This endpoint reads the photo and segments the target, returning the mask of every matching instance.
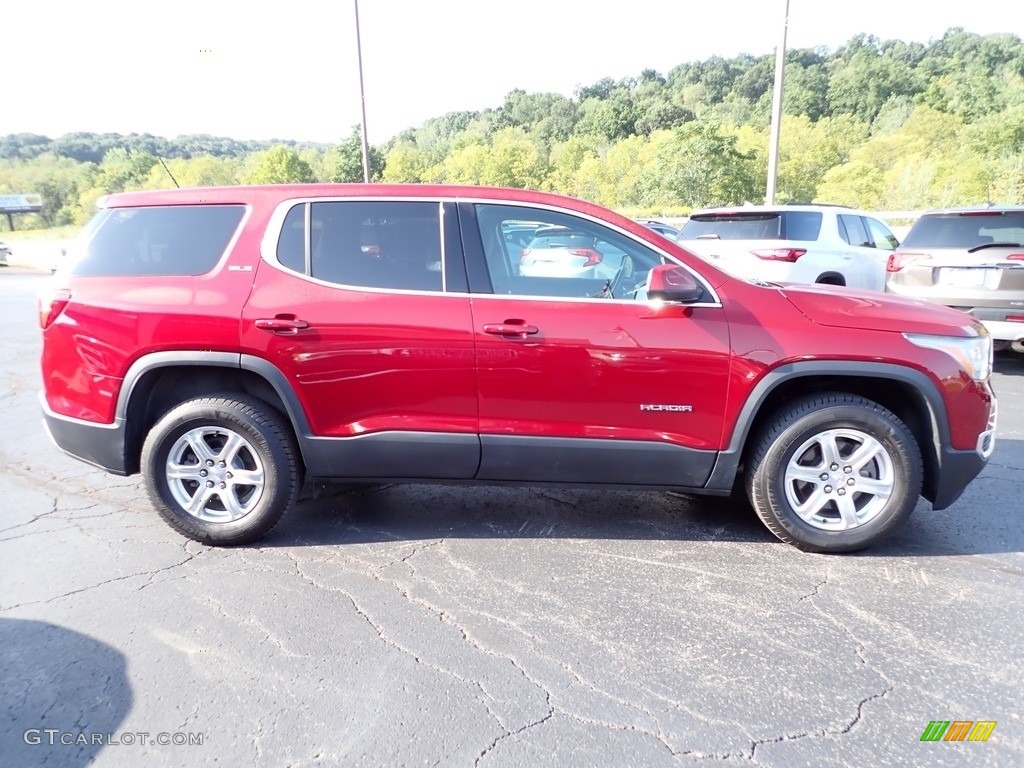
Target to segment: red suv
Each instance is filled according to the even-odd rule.
[[[143,473],[152,502],[164,519],[185,536],[214,545],[250,542],[267,533],[295,500],[304,479],[553,485],[677,490],[723,496],[742,488],[770,531],[806,551],[847,551],[865,547],[904,521],[922,494],[936,509],[951,505],[982,468],[994,447],[995,401],[989,382],[992,343],[981,323],[958,311],[872,293],[747,281],[732,277],[631,220],[587,202],[529,191],[447,186],[286,185],[116,194],[104,200],[40,307],[45,425],[62,451],[119,475]],[[506,235],[522,226],[566,228],[600,244],[607,274],[529,275],[520,272],[522,247]]]

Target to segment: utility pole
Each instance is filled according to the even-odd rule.
[[[354,0],[354,8],[358,64],[361,107],[362,156],[363,160],[364,183],[370,183],[369,150],[367,132],[366,110],[361,47],[358,0]]]
[[[780,45],[776,50],[774,89],[767,178],[766,204],[771,205],[775,203],[779,146],[783,101],[783,86],[789,11],[789,0],[784,0],[785,12]]]

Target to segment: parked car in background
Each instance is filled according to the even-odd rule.
[[[773,282],[817,283],[880,291],[884,290],[887,258],[899,243],[885,224],[866,213],[839,206],[809,205],[784,205],[780,206],[749,206],[700,210],[693,212],[676,239],[682,246],[733,274],[744,278]]]
[[[649,229],[669,239],[675,239],[679,233],[679,229],[677,228],[656,220],[637,220],[642,224]]]
[[[356,482],[441,482],[667,490],[726,496],[739,487],[772,534],[805,550],[839,552],[864,548],[902,525],[923,495],[939,510],[954,503],[994,450],[996,406],[990,383],[991,340],[976,319],[939,305],[808,285],[771,286],[737,279],[631,220],[585,201],[527,190],[429,185],[316,184],[166,190],[110,195],[40,299],[42,407],[46,429],[64,452],[118,475],[142,474],[153,508],[182,535],[213,545],[251,543],[267,533],[295,502],[306,477]],[[523,220],[542,224],[531,243],[558,268],[526,275],[507,247],[506,234]]]
[[[608,243],[601,242],[592,234],[562,226],[537,229],[532,240],[520,253],[519,264],[519,274],[526,276],[545,277],[575,277],[610,280],[618,271],[623,251],[611,247]]]
[[[4,242],[0,240],[0,265],[7,265],[9,258],[12,254],[11,248]]]
[[[1024,206],[982,206],[929,212],[921,216],[910,229],[902,246],[890,256],[887,269],[887,291],[902,296],[923,299],[959,309],[972,315],[984,324],[1000,348],[1010,347],[1018,352],[1024,352]]]

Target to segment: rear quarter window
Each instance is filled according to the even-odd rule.
[[[109,209],[99,213],[92,234],[70,271],[73,276],[197,276],[209,272],[220,259],[238,228],[245,213],[245,207],[240,205],[196,205],[192,206],[165,206]]]

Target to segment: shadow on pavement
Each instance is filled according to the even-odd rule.
[[[640,492],[482,486],[464,487],[455,495],[444,485],[395,485],[369,486],[360,489],[336,488],[329,485],[319,487],[322,495],[302,501],[260,545],[274,547],[448,538],[546,538],[723,541],[772,543],[776,541],[744,503],[729,498],[687,496],[670,492]]]
[[[443,485],[392,485],[353,487],[318,484],[259,546],[280,547],[451,538],[549,538],[741,542],[783,545],[770,534],[747,504],[734,498],[687,496],[670,492],[643,492],[475,486],[452,495]],[[1024,552],[1024,517],[1015,505],[1024,492],[1024,442],[1002,438],[988,466],[951,508],[934,512],[923,499],[905,526],[861,555],[885,557],[957,556]]]
[[[71,768],[91,764],[103,748],[108,734],[115,740],[117,727],[123,722],[132,703],[132,694],[126,671],[126,659],[119,651],[88,636],[44,622],[0,617],[0,699],[5,727],[0,738],[0,765],[20,768],[44,764]],[[45,729],[55,729],[52,746]],[[62,733],[65,741],[92,742],[61,744]]]
[[[995,373],[1007,375],[1024,375],[1024,354],[1018,353],[1011,351],[1003,351],[995,354],[994,358],[993,369]]]

